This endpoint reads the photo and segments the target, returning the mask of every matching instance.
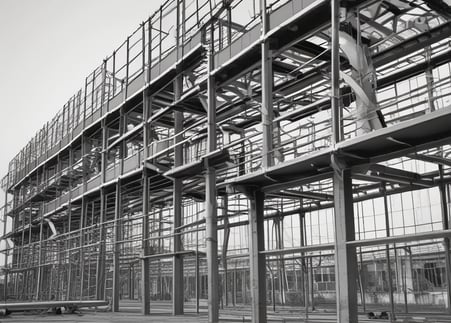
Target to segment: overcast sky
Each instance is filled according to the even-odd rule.
[[[160,6],[163,0],[0,0],[0,175],[1,179],[6,174],[9,162],[28,142],[42,126],[56,114],[76,91],[82,87],[85,77],[95,68],[101,64],[103,58],[111,54],[126,38],[130,34]],[[0,204],[4,199],[4,192],[0,190]]]

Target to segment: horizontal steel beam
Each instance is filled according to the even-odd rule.
[[[347,245],[352,246],[358,247],[371,246],[382,245],[396,243],[403,243],[417,241],[436,239],[442,239],[446,237],[451,237],[451,230],[439,230],[441,231],[424,232],[422,233],[410,234],[399,236],[393,236],[381,238],[361,240],[351,241],[347,242]]]
[[[57,307],[79,307],[77,308],[86,307],[105,306],[109,304],[109,302],[104,300],[95,300],[93,301],[57,301],[35,302],[30,302],[10,303],[6,302],[0,304],[0,309],[7,309],[11,311],[23,311],[41,309],[45,309]]]

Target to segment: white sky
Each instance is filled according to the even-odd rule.
[[[22,149],[41,127],[57,113],[69,99],[84,83],[84,78],[121,44],[128,36],[162,4],[164,0],[0,0],[0,178],[6,175],[9,161]],[[0,190],[0,204],[4,199],[4,192]]]

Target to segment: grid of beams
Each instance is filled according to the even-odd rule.
[[[185,301],[194,300],[199,313],[199,299],[208,298],[209,322],[218,322],[220,306],[251,305],[253,322],[266,322],[266,305],[289,304],[304,307],[306,312],[323,302],[336,301],[339,322],[357,322],[357,303],[370,310],[387,298],[394,318],[397,303],[435,305],[432,296],[419,299],[418,294],[439,293],[443,310],[451,311],[449,203],[451,116],[451,57],[449,50],[451,7],[443,0],[395,1],[315,1],[311,0],[245,1],[196,1],[168,0],[88,77],[83,88],[73,96],[51,122],[47,123],[11,163],[1,184],[7,200],[0,214],[4,224],[4,298],[38,301],[108,299],[116,312],[123,298],[142,300],[142,314],[151,314],[153,300],[171,300],[173,315],[183,315]]]

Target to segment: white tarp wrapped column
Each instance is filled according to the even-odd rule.
[[[361,134],[382,128],[382,124],[376,112],[378,108],[374,87],[375,73],[368,50],[365,45],[358,45],[356,40],[346,32],[339,31],[340,47],[350,62],[352,73],[349,75],[340,71],[340,75],[344,80],[352,89],[356,96],[356,110],[354,116],[357,126],[357,133]]]

